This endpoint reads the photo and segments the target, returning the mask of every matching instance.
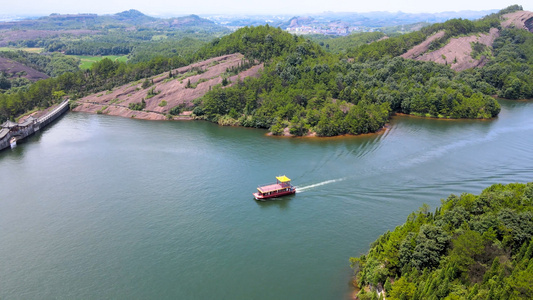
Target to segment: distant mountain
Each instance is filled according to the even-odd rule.
[[[168,28],[173,29],[197,29],[215,31],[227,31],[227,29],[221,26],[210,20],[200,17],[196,15],[192,14],[192,15],[174,18],[166,19],[159,19],[150,25],[157,28],[166,29]]]
[[[132,26],[167,29],[195,28],[206,27],[210,30],[220,31],[222,27],[232,27],[255,26],[267,24],[284,29],[302,26],[331,27],[361,27],[370,28],[387,27],[419,23],[434,23],[443,22],[452,18],[477,19],[497,11],[498,10],[468,11],[432,13],[377,12],[358,13],[354,12],[326,12],[299,16],[281,15],[209,15],[204,18],[194,15],[170,18],[157,18],[148,16],[137,10],[133,9],[110,15],[82,14],[53,14],[44,17],[4,22],[0,22],[0,29],[63,30],[67,29],[74,30],[85,29],[96,30],[104,28],[128,28]]]
[[[157,20],[157,18],[151,17],[144,14],[137,10],[133,9],[130,10],[121,12],[113,15],[113,18],[117,20],[118,21],[132,24],[137,25],[145,24],[151,22],[153,22]]]
[[[220,25],[231,27],[256,26],[268,24],[275,27],[280,27],[283,29],[294,27],[297,23],[301,26],[309,26],[313,25],[326,27],[331,23],[341,23],[347,26],[369,27],[370,28],[386,27],[419,23],[435,23],[444,22],[450,19],[459,18],[474,20],[498,11],[499,10],[484,10],[480,11],[465,11],[451,12],[429,13],[379,12],[369,12],[365,13],[351,12],[326,12],[296,16],[292,15],[208,15],[204,16]]]
[[[0,22],[0,47],[31,48],[41,48],[46,52],[60,52],[70,55],[123,55],[132,54],[129,58],[137,62],[141,59],[148,59],[153,56],[160,55],[174,55],[179,47],[184,51],[192,51],[200,41],[207,42],[214,38],[232,32],[226,27],[216,24],[212,21],[193,15],[164,19],[152,17],[133,9],[110,15],[82,14],[52,14],[48,16],[18,21]],[[185,38],[195,39],[183,47],[180,41]],[[167,44],[163,45],[159,40],[165,40]]]
[[[204,29],[208,31],[215,31],[224,32],[229,31],[224,27],[216,24],[212,21],[200,17],[196,15],[166,19],[155,18],[144,14],[137,10],[132,9],[111,15],[83,14],[54,14],[34,19],[28,19],[16,21],[4,22],[0,22],[0,30],[5,29],[49,30],[78,30],[83,29],[96,30],[112,28],[130,28],[131,26],[148,28],[173,29],[177,30],[194,27],[198,30]]]
[[[351,13],[345,12],[341,13],[333,12],[326,12],[318,14],[312,14],[303,16],[293,17],[288,21],[282,22],[278,25],[282,28],[292,28],[298,26],[323,25],[327,25],[331,23],[341,23],[349,26],[384,27],[412,24],[421,22],[432,23],[444,22],[450,19],[459,18],[474,20],[498,11],[499,10],[485,10],[483,11],[466,11],[452,12],[430,13],[415,13],[393,12],[379,12],[357,13]]]
[[[287,27],[296,27],[310,25],[314,23],[319,23],[314,18],[307,16],[303,16],[305,17],[295,17],[291,18],[288,22]]]
[[[196,15],[192,14],[192,15],[182,17],[174,18],[173,24],[177,25],[178,26],[191,26],[191,25],[195,26],[207,24],[210,25],[215,23],[213,22],[202,18]]]

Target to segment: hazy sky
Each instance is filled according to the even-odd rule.
[[[322,12],[326,11],[339,12],[399,11],[406,12],[435,12],[469,10],[478,10],[501,9],[514,4],[521,4],[525,10],[533,10],[533,4],[531,0],[525,1],[530,3],[516,3],[516,1],[498,0],[452,0],[442,1],[420,0],[401,0],[397,1],[387,0],[270,0],[263,1],[255,0],[201,0],[197,1],[163,0],[33,0],[18,1],[9,0],[0,0],[0,14],[15,14],[48,15],[52,13],[86,13],[111,14],[131,9],[136,9],[148,15],[174,15],[197,14],[237,14],[241,13],[260,14],[300,14]]]

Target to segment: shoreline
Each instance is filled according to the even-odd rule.
[[[390,122],[385,124],[382,128],[375,132],[356,134],[357,135],[351,134],[345,134],[334,136],[320,136],[316,135],[316,132],[312,132],[306,135],[302,136],[297,136],[286,133],[282,135],[275,135],[270,132],[264,134],[269,137],[278,138],[291,138],[314,139],[327,139],[350,138],[356,138],[383,134],[390,130]]]
[[[168,114],[164,114],[156,111],[145,111],[147,110],[137,111],[131,110],[125,106],[116,104],[104,105],[100,103],[90,102],[81,102],[71,110],[77,112],[81,112],[93,114],[102,114],[112,116],[137,119],[141,120],[162,121],[188,121],[201,120],[192,115],[192,111],[184,111],[182,114],[169,118]],[[469,122],[474,121],[481,121],[483,122],[495,120],[498,116],[486,119],[470,118],[446,118],[432,117],[394,112],[391,116],[388,122],[382,128],[375,132],[358,134],[346,134],[334,136],[318,136],[315,131],[303,136],[291,135],[286,127],[282,135],[274,135],[269,130],[265,135],[269,137],[278,138],[303,138],[310,139],[314,138],[325,139],[363,137],[371,135],[378,135],[386,133],[391,127],[394,118],[401,117],[406,117],[420,119],[426,119],[444,121]],[[521,99],[519,100],[511,100],[522,102],[533,100],[531,99]],[[233,126],[247,128],[254,128],[237,125],[228,125]],[[96,106],[102,110],[95,109]],[[217,124],[220,126],[229,126],[223,125]]]
[[[166,115],[155,111],[135,111],[119,105],[110,105],[106,107],[96,103],[82,103],[71,110],[74,112],[79,112],[93,114],[99,114],[117,117],[129,118],[141,120],[156,121],[192,121],[201,120],[192,116],[192,111],[185,111],[181,114],[170,118]],[[457,119],[449,118],[444,118],[421,116],[411,114],[399,113],[393,113],[389,121],[382,128],[375,132],[356,134],[345,134],[334,136],[318,136],[315,131],[303,136],[290,135],[288,128],[285,128],[283,135],[275,135],[269,131],[264,135],[273,138],[292,138],[315,139],[328,139],[351,138],[357,138],[384,134],[391,129],[392,118],[403,117],[444,121],[457,121],[461,122],[476,121],[491,121],[498,118],[498,116],[490,119],[471,119],[461,118]],[[94,105],[106,108],[100,113],[94,113]],[[230,127],[239,127],[257,129],[262,129],[260,128],[247,127],[238,125],[230,125]],[[227,127],[229,125],[221,125],[216,123],[210,122],[219,126]],[[86,106],[84,110],[83,106],[91,105],[91,109]]]
[[[129,118],[142,120],[161,121],[189,121],[195,118],[191,117],[192,111],[185,111],[179,115],[173,116],[173,114],[171,119],[168,114],[152,111],[141,110],[141,111],[132,110],[124,106],[118,105],[104,105],[97,103],[89,103],[85,102],[83,103],[79,103],[71,110],[74,112],[79,112],[93,114],[99,114],[117,117]]]
[[[442,118],[436,117],[420,116],[412,114],[399,113],[395,113],[390,117],[406,117],[424,119],[438,120],[445,121],[489,121],[498,118],[498,116],[491,118]]]
[[[104,112],[99,114],[115,117],[129,118],[133,119],[151,121],[198,121],[202,120],[191,116],[192,111],[186,111],[181,115],[175,116],[171,119],[167,118],[166,115],[151,111],[134,111],[127,109],[131,112],[127,115],[123,114]],[[390,122],[385,124],[382,128],[375,132],[358,134],[357,135],[351,134],[346,134],[334,136],[318,136],[314,131],[304,136],[295,136],[288,133],[288,128],[283,135],[274,135],[269,131],[263,135],[274,138],[294,138],[317,139],[328,139],[351,138],[356,138],[369,136],[383,134],[390,130]],[[95,113],[91,110],[77,109],[83,105],[78,105],[71,111],[75,112],[93,114],[98,114],[100,113]],[[260,128],[248,127],[237,125],[222,125],[207,121],[212,124],[224,127],[237,127],[254,129],[265,130],[269,130]],[[156,115],[159,117],[148,117],[151,115]],[[135,114],[135,112],[142,113],[139,115]],[[110,105],[106,110],[111,107]]]

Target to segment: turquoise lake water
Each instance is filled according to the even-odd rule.
[[[378,236],[404,222],[408,214],[427,202],[433,210],[448,194],[478,193],[490,184],[533,181],[533,102],[502,101],[502,112],[497,119],[489,121],[449,121],[396,116],[385,133],[355,137],[327,138],[278,138],[265,136],[266,131],[246,128],[222,127],[206,122],[156,122],[70,112],[41,132],[22,142],[14,149],[0,151],[0,298],[5,299],[293,299],[346,299],[351,295],[349,257],[363,254]],[[252,195],[258,185],[273,181],[277,175],[287,175],[299,189],[295,195],[268,202],[256,202]]]

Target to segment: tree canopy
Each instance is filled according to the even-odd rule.
[[[359,287],[371,285],[373,291],[369,293],[361,292],[358,299],[370,299],[376,296],[377,287],[385,287],[386,299],[531,299],[533,295],[533,183],[521,184],[516,183],[506,185],[496,184],[486,189],[479,195],[466,194],[449,196],[434,212],[428,212],[427,205],[409,215],[405,223],[379,237],[371,246],[368,254],[357,257],[350,258]]]
[[[448,67],[434,63],[408,60],[397,57],[361,62],[326,52],[314,42],[266,26],[238,30],[231,39],[221,39],[217,44],[218,54],[226,53],[230,49],[240,49],[241,41],[251,35],[257,40],[264,40],[267,35],[274,41],[281,41],[281,45],[259,46],[249,50],[249,58],[267,62],[260,78],[252,78],[226,88],[215,88],[204,96],[199,106],[203,117],[214,122],[270,129],[275,134],[283,134],[286,130],[295,135],[304,135],[312,131],[321,136],[330,136],[342,134],[357,134],[377,131],[388,121],[391,112],[446,118],[492,118],[500,112],[499,104],[486,93],[492,89],[483,85],[475,86],[464,80]],[[270,57],[271,48],[278,49],[278,56]]]

